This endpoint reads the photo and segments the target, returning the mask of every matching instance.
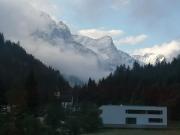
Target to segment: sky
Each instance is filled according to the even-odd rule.
[[[98,38],[104,35],[109,35],[113,37],[115,43],[118,48],[129,53],[131,53],[139,49],[145,48],[149,48],[176,40],[179,40],[180,36],[180,26],[179,28],[180,20],[180,0],[52,0],[52,5],[54,5],[58,11],[54,16],[58,19],[63,21],[68,24],[71,29],[73,33],[76,33],[92,37],[93,38]]]
[[[87,61],[87,57],[82,56],[74,51],[67,50],[65,51],[60,48],[60,46],[56,46],[44,41],[38,41],[32,38],[32,34],[38,30],[48,32],[48,27],[52,20],[47,17],[42,17],[42,11],[50,15],[56,22],[61,21],[68,25],[72,34],[84,35],[96,39],[105,36],[111,36],[117,48],[130,54],[143,55],[149,53],[153,53],[157,55],[163,55],[170,60],[180,54],[180,26],[179,28],[180,20],[180,0],[0,0],[0,31],[4,34],[6,38],[15,41],[20,41],[22,47],[26,49],[26,51],[42,61],[44,63],[49,66],[53,66],[53,68],[58,69],[64,73],[81,77],[83,80],[92,77],[97,78],[109,74],[101,69],[98,64],[97,58],[93,57]],[[66,48],[69,45],[65,44]]]
[[[174,45],[173,45],[171,50],[180,50],[179,44],[180,34],[180,0],[6,0],[6,2],[13,7],[13,5],[18,5],[18,3],[26,3],[24,6],[25,7],[23,12],[27,12],[28,7],[27,2],[28,3],[38,10],[46,12],[52,16],[56,21],[62,21],[67,24],[73,34],[78,34],[88,36],[92,38],[99,38],[107,35],[112,37],[117,48],[128,53],[132,54],[141,53],[143,49],[147,50],[148,47],[150,53],[153,53],[154,49],[158,47],[159,50],[167,48],[163,46],[168,44],[175,43],[179,45]],[[4,2],[5,0],[0,0],[0,2]],[[33,14],[30,14],[31,18],[32,18]],[[176,48],[173,47],[178,46]],[[13,15],[9,16],[12,17]]]

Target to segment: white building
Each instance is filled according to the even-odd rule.
[[[104,127],[115,127],[134,128],[163,128],[167,127],[167,109],[166,107],[162,107],[144,106],[132,106],[114,105],[103,105],[105,106],[101,106],[100,108],[102,111],[101,117],[103,122]]]

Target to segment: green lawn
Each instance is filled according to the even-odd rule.
[[[87,135],[180,135],[180,129],[105,129],[98,133],[86,134]]]

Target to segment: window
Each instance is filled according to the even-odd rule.
[[[148,110],[148,114],[162,114],[163,113],[162,110]]]
[[[144,110],[126,110],[126,113],[129,114],[146,114],[146,111]]]
[[[163,121],[163,119],[161,118],[149,118],[149,123],[162,123]]]
[[[127,112],[125,113],[130,114],[151,114],[158,115],[163,114],[163,111],[161,110],[134,110],[130,109],[125,111]]]
[[[126,118],[126,124],[136,124],[136,118]]]

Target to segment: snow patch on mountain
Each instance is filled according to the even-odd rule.
[[[109,68],[109,70],[113,71],[116,67],[120,65],[124,65],[132,67],[134,62],[135,62],[134,58],[131,57],[131,56],[124,52],[117,49],[114,44],[112,38],[108,36],[103,37],[99,39],[94,39],[87,37],[78,35],[74,35],[73,37],[76,42],[78,42],[97,53],[100,58],[102,58],[101,60],[106,64],[105,66]]]
[[[146,64],[150,64],[155,65],[156,63],[160,63],[164,61],[165,60],[166,60],[165,56],[153,53],[147,53],[143,55],[135,55],[131,56],[134,57],[134,58],[142,63]]]

